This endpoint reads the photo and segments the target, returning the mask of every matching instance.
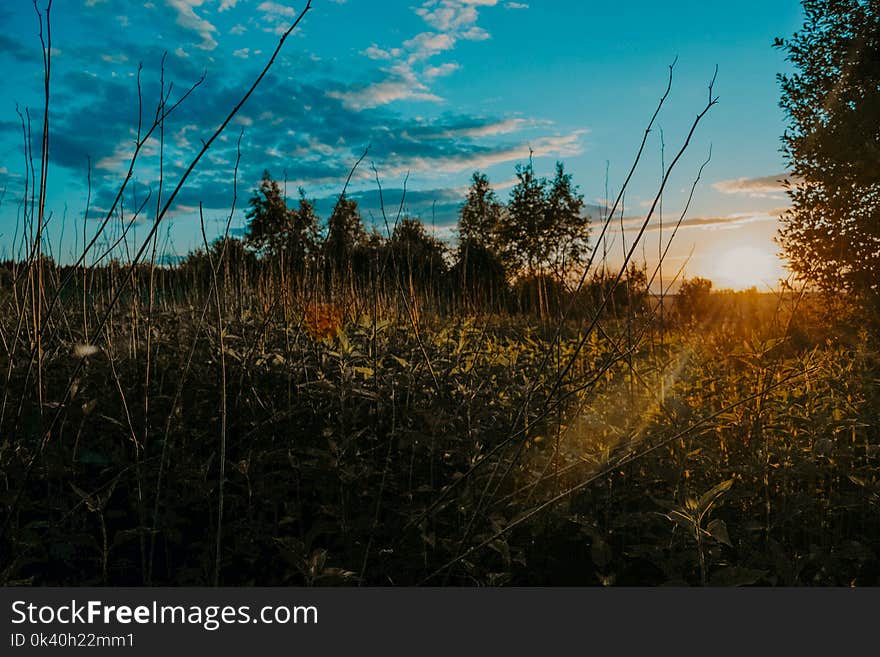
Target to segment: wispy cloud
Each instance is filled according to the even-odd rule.
[[[458,42],[463,40],[480,41],[491,38],[489,32],[477,25],[480,7],[492,7],[499,4],[499,0],[427,0],[415,9],[415,13],[422,18],[431,30],[420,32],[391,48],[374,44],[362,52],[370,60],[390,62],[388,66],[380,70],[386,78],[360,88],[343,92],[331,91],[331,96],[343,100],[352,109],[367,109],[403,100],[438,102],[443,99],[429,89],[429,83],[439,78],[447,76],[460,69],[460,65],[452,62],[437,64],[427,64],[428,60],[453,50]]]
[[[215,26],[211,23],[197,14],[194,8],[200,7],[204,4],[205,0],[166,0],[166,3],[177,12],[177,24],[189,30],[196,32],[202,40],[199,47],[205,50],[212,50],[216,48],[217,43],[213,36],[217,31]]]
[[[399,64],[387,70],[389,78],[372,84],[344,91],[334,90],[327,92],[328,97],[339,99],[350,109],[357,111],[389,104],[395,101],[404,100],[413,100],[439,102],[443,99],[429,91],[428,86],[420,82],[410,67],[405,64]]]
[[[785,212],[788,208],[780,208],[767,211],[740,212],[723,216],[693,217],[684,219],[679,226],[683,229],[696,228],[710,230],[728,230],[738,228],[745,225],[759,222],[776,221],[780,215]],[[623,224],[625,232],[635,232],[639,230],[645,218],[644,216],[624,217]],[[661,228],[655,220],[646,228],[650,232],[657,231]],[[675,226],[667,221],[663,226],[664,231],[669,231]],[[614,222],[619,226],[620,222]]]
[[[584,131],[580,130],[564,135],[540,138],[528,143],[480,147],[474,147],[454,153],[440,153],[425,155],[416,153],[409,155],[390,154],[385,161],[384,174],[390,176],[398,176],[410,172],[458,173],[476,170],[483,170],[501,164],[521,161],[528,157],[530,153],[536,158],[547,157],[567,157],[579,155],[583,152],[581,137]]]
[[[744,177],[736,179],[720,181],[713,184],[713,188],[725,194],[745,194],[754,197],[778,196],[785,191],[783,181],[787,180],[795,182],[795,178],[786,173],[781,173],[774,175],[751,178]]]
[[[398,48],[394,48],[387,50],[380,49],[375,43],[364,51],[364,54],[371,59],[376,60],[390,60],[396,57],[399,57],[402,52],[402,50]]]
[[[426,68],[424,72],[426,78],[431,79],[448,76],[460,69],[459,63],[449,62],[440,65]]]
[[[257,6],[257,10],[262,13],[262,20],[266,24],[265,31],[279,34],[285,32],[288,28],[292,19],[297,15],[297,11],[292,7],[271,1],[264,1]]]

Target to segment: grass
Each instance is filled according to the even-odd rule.
[[[447,271],[441,256],[428,267],[397,240],[382,206],[388,240],[363,236],[354,251],[328,253],[327,243],[312,243],[306,263],[254,257],[239,241],[222,239],[201,251],[176,268],[157,267],[158,231],[190,175],[270,69],[286,40],[312,6],[306,2],[260,73],[158,201],[145,239],[130,245],[127,235],[147,203],[124,221],[120,204],[144,146],[159,135],[158,166],[162,175],[165,122],[201,83],[199,79],[173,102],[164,82],[152,122],[140,119],[128,171],[114,200],[73,266],[59,268],[47,255],[45,196],[49,168],[44,147],[37,179],[34,150],[25,144],[25,158],[31,165],[21,206],[20,260],[0,267],[0,584],[7,585],[835,585],[878,585],[880,365],[870,330],[857,328],[853,299],[821,299],[785,288],[777,294],[711,294],[699,280],[676,299],[648,295],[652,286],[671,284],[634,262],[639,245],[661,202],[669,177],[716,98],[711,81],[706,105],[689,129],[618,269],[598,257],[672,84],[672,72],[614,204],[608,208],[579,283],[573,291],[538,267],[510,287],[497,280],[481,287],[467,268]],[[43,146],[49,135],[51,37],[47,5],[45,16]],[[665,249],[681,225],[703,171],[701,166]],[[229,222],[237,199],[236,163]]]
[[[453,585],[877,584],[878,491],[877,358],[867,333],[822,330],[811,314],[819,302],[748,294],[712,296],[711,303],[687,315],[668,311],[661,341],[656,316],[647,310],[608,317],[582,346],[583,323],[569,320],[554,345],[553,328],[525,315],[470,317],[422,313],[416,330],[407,313],[352,314],[330,304],[284,310],[283,304],[245,303],[225,290],[222,296],[161,303],[148,318],[136,297],[107,324],[104,348],[92,351],[76,375],[79,319],[64,315],[68,327],[43,343],[43,400],[63,399],[70,377],[76,374],[68,403],[39,402],[33,379],[25,376],[29,349],[20,343],[11,368],[8,354],[0,354],[0,369],[12,372],[0,454],[0,507],[9,519],[2,543],[2,583],[35,585],[148,584],[307,585]],[[40,451],[40,436],[56,413],[59,418],[29,476],[28,464]],[[222,522],[217,513],[221,465],[225,465]],[[222,346],[212,307],[220,299]],[[13,317],[1,326],[6,336],[15,332]]]

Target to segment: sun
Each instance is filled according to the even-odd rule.
[[[710,276],[716,288],[727,288],[737,290],[743,290],[754,286],[759,288],[776,287],[780,278],[786,278],[782,263],[772,250],[772,245],[764,248],[756,246],[738,246],[726,249],[715,257],[710,269]]]

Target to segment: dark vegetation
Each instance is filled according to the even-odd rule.
[[[614,220],[620,199],[589,227],[579,193],[560,164],[552,181],[541,180],[530,163],[521,166],[507,204],[498,199],[485,176],[476,173],[460,214],[460,240],[452,251],[414,218],[389,211],[376,231],[365,228],[356,204],[343,192],[330,217],[320,219],[305,192],[291,203],[267,173],[247,205],[250,230],[243,241],[224,235],[172,268],[156,264],[157,230],[169,205],[157,207],[152,230],[128,260],[95,263],[95,254],[59,267],[42,253],[43,194],[24,199],[26,259],[0,267],[0,372],[0,582],[6,585],[400,585],[423,584],[478,585],[876,585],[880,576],[880,460],[878,359],[870,305],[855,291],[827,295],[795,279],[774,294],[713,292],[709,281],[660,274],[634,260],[641,232],[621,265],[612,268],[597,248]],[[163,97],[156,113],[158,127],[174,107]],[[712,89],[691,133],[716,102]]]
[[[783,148],[794,179],[789,181],[792,210],[782,218],[781,241],[796,270],[830,293],[844,293],[860,298],[860,302],[880,314],[880,181],[877,173],[880,166],[880,6],[873,0],[806,0],[804,4],[806,20],[802,30],[788,39],[777,39],[776,46],[783,49],[797,73],[779,76],[782,90],[781,104],[791,122],[783,138]]]

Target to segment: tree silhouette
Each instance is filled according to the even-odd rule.
[[[288,208],[280,187],[277,181],[273,180],[268,171],[264,171],[259,188],[249,200],[249,208],[245,215],[248,221],[246,233],[246,241],[248,245],[260,252],[271,254],[278,253],[283,247],[294,224],[293,212]]]
[[[357,246],[365,240],[366,236],[357,202],[343,195],[337,203],[328,221],[327,236],[324,247],[324,252],[326,263],[329,269],[338,273],[344,273],[350,269],[352,257]]]
[[[782,92],[781,105],[789,117],[789,126],[783,138],[785,156],[797,180],[788,187],[793,207],[783,216],[780,241],[794,271],[829,291],[844,291],[867,295],[876,305],[880,292],[880,120],[880,9],[876,1],[852,0],[803,0],[806,19],[803,28],[789,39],[777,39],[775,45],[784,50],[798,72],[779,76]]]
[[[494,236],[501,219],[503,208],[490,184],[488,177],[484,173],[474,172],[466,200],[459,212],[459,236],[461,241],[479,245],[489,248],[494,244]]]
[[[284,249],[291,261],[297,263],[304,263],[308,257],[315,253],[318,241],[318,229],[319,219],[315,210],[314,201],[308,199],[304,189],[299,187],[299,205],[292,213],[292,221],[285,240]]]
[[[527,165],[516,165],[517,184],[513,187],[507,207],[508,211],[498,230],[503,259],[510,269],[521,274],[525,273],[533,277],[540,267],[545,264],[551,249],[549,234],[551,230],[551,219],[548,209],[545,194],[547,180],[536,176],[531,159]]]
[[[551,263],[558,277],[564,279],[569,272],[583,264],[589,252],[588,243],[590,219],[584,213],[584,204],[583,197],[572,183],[572,175],[566,173],[562,162],[557,162],[555,176],[547,193],[546,204],[547,222],[551,231],[545,237],[548,242]]]
[[[400,220],[395,227],[388,245],[392,272],[398,276],[402,284],[410,289],[429,289],[438,290],[447,268],[444,256],[445,250],[443,243],[428,233],[421,221],[407,217]]]
[[[485,174],[475,171],[466,200],[459,212],[459,242],[457,252],[457,260],[454,272],[460,291],[471,304],[493,304],[505,287],[506,281],[506,271],[499,255],[497,235],[505,207],[500,203]]]

